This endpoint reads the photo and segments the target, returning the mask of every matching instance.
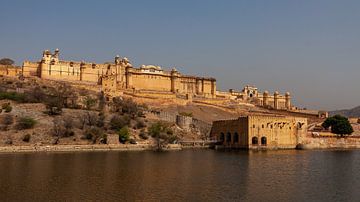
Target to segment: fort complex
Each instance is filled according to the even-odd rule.
[[[43,51],[41,60],[36,62],[25,61],[21,68],[17,67],[0,65],[0,75],[28,77],[35,77],[47,80],[66,82],[98,92],[103,92],[108,101],[115,97],[123,95],[134,96],[142,98],[149,98],[172,99],[181,104],[191,102],[198,103],[202,106],[206,104],[229,111],[233,109],[232,106],[246,106],[241,109],[242,116],[236,119],[225,120],[211,119],[216,121],[212,123],[189,116],[158,111],[154,112],[158,119],[175,123],[186,131],[191,132],[196,125],[198,131],[216,141],[226,148],[240,148],[244,149],[263,148],[294,148],[301,143],[301,138],[306,136],[308,125],[307,117],[311,126],[312,119],[324,118],[328,116],[327,112],[299,109],[292,104],[292,98],[289,92],[281,94],[276,90],[272,95],[267,91],[260,92],[255,86],[246,85],[241,91],[232,89],[226,92],[217,90],[216,79],[209,77],[201,77],[182,74],[175,68],[165,70],[159,66],[151,65],[141,65],[135,68],[126,57],[116,56],[112,62],[102,64],[60,60],[60,52],[57,48],[53,53],[48,50]],[[255,105],[263,109],[251,108]],[[167,100],[162,100],[158,102],[167,102]]]
[[[127,58],[122,58],[116,56],[113,63],[108,63],[100,64],[59,60],[60,53],[57,48],[52,54],[48,49],[44,51],[41,60],[37,62],[25,61],[22,67],[22,72],[23,76],[34,76],[46,79],[87,83],[99,85],[108,97],[113,97],[125,93],[129,93],[137,95],[167,98],[181,98],[190,99],[194,98],[212,100],[231,100],[241,102],[251,103],[268,108],[274,109],[291,110],[295,109],[291,103],[291,96],[288,92],[284,95],[279,94],[277,91],[271,96],[268,91],[260,93],[257,88],[250,86],[246,86],[242,91],[238,91],[231,89],[227,92],[216,91],[216,78],[191,76],[182,74],[173,68],[169,71],[163,70],[160,66],[148,65],[142,65],[136,69]]]

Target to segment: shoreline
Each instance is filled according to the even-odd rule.
[[[67,152],[74,153],[79,152],[116,151],[122,151],[126,152],[131,151],[154,151],[155,147],[152,145],[133,145],[129,144],[127,145],[111,144],[106,145],[45,145],[37,146],[33,145],[19,146],[0,146],[0,154],[19,153],[46,153]],[[295,148],[286,150],[330,150],[360,150],[360,145],[353,145],[333,146],[329,146],[309,144],[302,144]],[[185,147],[179,144],[170,144],[163,150],[168,151],[177,151],[189,149],[212,149],[209,147],[202,147],[196,146],[192,147],[186,146]],[[269,150],[273,151],[276,150],[285,150],[283,149],[264,149],[264,151]],[[251,148],[247,151],[252,150]]]
[[[125,145],[111,144],[106,145],[52,145],[30,146],[4,146],[0,147],[0,154],[5,153],[33,153],[62,152],[78,152],[101,151],[147,151],[154,150],[154,146],[150,145]],[[170,145],[164,150],[180,150],[183,148],[179,145]]]

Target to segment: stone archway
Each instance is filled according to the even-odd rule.
[[[252,140],[252,145],[258,145],[258,138],[257,137],[253,137]]]
[[[231,134],[229,131],[226,135],[226,141],[227,143],[231,143]]]
[[[267,144],[267,138],[266,137],[262,137],[261,140],[261,145],[266,146]]]
[[[225,141],[225,137],[224,133],[221,133],[219,137],[219,142],[223,142],[222,143]]]
[[[239,136],[237,132],[235,132],[233,136],[233,143],[239,143]]]

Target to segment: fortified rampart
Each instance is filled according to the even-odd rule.
[[[8,65],[0,65],[0,75],[9,76],[18,76],[21,72],[21,68],[19,67]]]
[[[171,113],[163,111],[151,111],[147,113],[151,113],[154,115],[159,119],[163,121],[174,123],[175,123],[180,127],[188,132],[191,131],[191,128],[195,128],[199,130],[202,135],[207,135],[210,131],[212,124],[204,122],[204,121],[194,118],[195,117],[181,115],[177,113]]]
[[[24,76],[36,76],[45,79],[68,81],[89,82],[97,85],[101,85],[109,79],[116,85],[103,85],[104,88],[112,88],[107,90],[108,92],[115,91],[130,91],[135,93],[160,92],[167,92],[177,94],[189,94],[200,95],[206,97],[215,97],[216,89],[216,80],[213,78],[199,77],[183,75],[174,68],[170,71],[164,71],[161,67],[152,65],[143,65],[138,68],[134,68],[127,58],[115,57],[114,63],[107,63],[101,64],[82,62],[65,61],[59,60],[59,56],[60,52],[57,48],[53,54],[47,50],[43,52],[42,60],[38,62],[24,61],[22,72]]]

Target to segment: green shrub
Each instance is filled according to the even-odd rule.
[[[24,102],[25,99],[25,95],[20,93],[14,92],[0,92],[0,100],[6,99],[15,101],[20,102]]]
[[[127,142],[129,139],[130,135],[129,130],[127,126],[124,126],[124,127],[120,129],[118,133],[119,137],[119,142],[123,143],[123,144]]]
[[[83,101],[83,104],[87,110],[90,110],[97,102],[97,100],[89,96],[86,96]]]
[[[104,133],[104,135],[103,133],[99,140],[100,143],[103,144],[107,144],[107,134]]]
[[[19,130],[29,129],[34,127],[37,122],[33,118],[29,117],[20,117],[18,121],[17,120],[16,128]]]
[[[4,110],[4,112],[8,113],[12,111],[12,106],[9,105],[8,104]]]
[[[30,134],[26,134],[26,136],[25,134],[22,140],[22,141],[27,142],[29,142],[31,137]]]

